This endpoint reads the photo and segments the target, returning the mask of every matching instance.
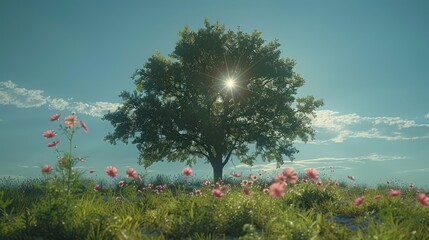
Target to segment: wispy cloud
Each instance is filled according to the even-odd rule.
[[[429,168],[420,168],[418,169],[414,169],[404,170],[396,172],[397,173],[401,174],[406,173],[424,173],[428,172],[429,174]]]
[[[383,155],[374,153],[369,155],[350,157],[324,157],[308,159],[296,160],[292,162],[286,162],[281,168],[288,167],[293,167],[298,169],[302,169],[310,167],[315,168],[326,168],[328,167],[333,170],[349,170],[353,168],[350,166],[344,166],[343,163],[360,163],[377,162],[381,162],[407,159],[403,156],[395,156]],[[239,169],[245,170],[260,171],[274,171],[278,169],[275,161],[270,163],[266,163],[256,164],[252,166],[249,166],[245,164],[239,164],[230,168],[233,171]]]
[[[323,157],[311,159],[298,160],[299,162],[304,163],[310,163],[331,162],[352,162],[356,163],[375,162],[381,162],[395,160],[402,160],[407,158],[403,156],[395,156],[383,155],[374,153],[372,154],[363,156],[351,157]]]
[[[332,142],[339,143],[343,142],[347,139],[352,138],[379,139],[386,140],[408,140],[429,139],[429,123],[418,123],[413,120],[405,119],[398,117],[367,117],[361,116],[355,113],[349,114],[343,114],[330,110],[320,110],[316,112],[317,116],[313,121],[313,125],[320,135],[327,137],[327,138],[315,141],[314,143],[325,143]]]
[[[40,168],[40,166],[34,166],[36,165],[31,166],[27,165],[17,165],[17,167],[24,168]]]
[[[429,114],[427,114],[426,113],[425,118],[429,118]]]
[[[95,117],[101,117],[109,111],[115,111],[120,105],[119,103],[99,102],[92,103],[76,102],[61,98],[56,98],[49,96],[45,96],[43,90],[35,90],[23,88],[9,80],[10,81],[0,82],[0,105],[13,105],[19,108],[25,108],[48,107],[49,109],[62,111],[67,110],[82,114],[89,115]]]

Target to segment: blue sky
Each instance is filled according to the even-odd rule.
[[[147,1],[128,1],[121,3],[114,1],[0,1],[0,146],[0,176],[40,177],[40,167],[46,163],[55,164],[56,153],[46,146],[47,142],[42,136],[43,131],[50,129],[57,130],[57,124],[47,121],[52,114],[59,113],[64,117],[74,112],[89,125],[89,133],[78,132],[76,153],[87,158],[87,162],[78,166],[84,170],[95,169],[98,177],[103,177],[106,165],[117,166],[121,175],[125,175],[125,169],[130,166],[145,171],[137,163],[138,152],[134,146],[121,144],[113,146],[103,141],[104,136],[113,129],[109,123],[101,120],[101,116],[122,102],[118,96],[122,90],[133,91],[132,75],[157,49],[165,56],[172,51],[178,38],[178,33],[187,24],[194,30],[203,26],[203,20],[219,21],[231,29],[239,27],[245,31],[260,30],[265,40],[279,39],[283,56],[295,59],[298,64],[295,70],[305,78],[306,84],[298,93],[303,96],[309,94],[325,100],[325,106],[319,110],[313,124],[316,130],[316,140],[305,144],[297,142],[296,146],[300,151],[295,162],[285,164],[301,170],[308,167],[317,167],[321,173],[345,181],[348,175],[354,175],[358,183],[376,184],[391,180],[428,187],[429,102],[427,69],[429,52],[428,1],[333,1]],[[275,163],[258,163],[250,169],[235,161],[224,168],[226,174],[232,171],[244,172],[275,169]],[[184,165],[159,163],[150,168],[150,173],[179,174]],[[211,166],[199,163],[194,169],[199,177],[211,176]],[[64,139],[60,149],[66,145]]]

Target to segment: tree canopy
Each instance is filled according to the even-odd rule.
[[[206,19],[204,28],[193,31],[187,26],[180,33],[180,37],[173,52],[164,58],[159,52],[149,58],[142,68],[137,70],[133,78],[137,89],[132,92],[123,91],[120,95],[124,102],[115,112],[110,112],[103,117],[114,126],[114,132],[107,135],[104,139],[113,144],[120,140],[126,143],[131,139],[139,151],[139,163],[147,167],[158,161],[179,161],[191,165],[199,159],[204,159],[213,166],[215,180],[221,179],[223,168],[233,155],[243,163],[252,165],[259,156],[264,161],[275,161],[282,165],[286,157],[292,160],[298,151],[293,145],[296,140],[306,141],[315,137],[311,122],[317,108],[323,105],[322,100],[315,100],[313,96],[297,97],[297,91],[304,83],[304,79],[294,71],[295,61],[281,56],[280,45],[277,40],[268,42],[261,38],[261,32],[255,31],[249,34],[239,30],[226,30],[224,26],[218,23],[210,24]]]

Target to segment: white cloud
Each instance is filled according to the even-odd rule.
[[[320,140],[313,141],[314,144],[325,144],[329,142],[340,143],[350,138],[380,139],[389,141],[396,140],[408,140],[429,139],[429,123],[418,123],[413,120],[404,119],[399,117],[364,117],[355,113],[349,114],[341,114],[337,112],[329,110],[320,110],[316,112],[316,117],[313,121],[313,126],[317,131],[319,136],[324,134],[334,136]]]
[[[62,111],[66,109],[70,104],[69,102],[61,98],[53,98],[49,103],[49,108],[52,109]]]
[[[14,105],[20,108],[30,108],[43,106],[47,103],[47,99],[43,95],[43,91],[39,90],[30,90],[23,88],[18,87],[16,84],[9,80],[5,82],[0,82],[0,104],[5,105]]]
[[[339,132],[345,128],[346,126],[357,123],[361,121],[361,119],[357,114],[353,113],[354,114],[349,114],[341,115],[337,112],[329,110],[321,110],[316,112],[317,117],[313,120],[313,125],[318,128],[324,128],[330,130]]]
[[[396,172],[397,173],[401,174],[406,173],[417,173],[421,172],[426,173],[424,172],[429,172],[429,168],[418,168],[420,169],[416,169],[404,170]]]
[[[381,162],[395,160],[399,160],[406,159],[406,157],[400,156],[396,156],[382,155],[373,153],[373,154],[368,155],[364,156],[350,157],[325,157],[310,159],[300,160],[296,160],[299,162],[309,163],[326,162],[353,162],[357,163],[368,162],[374,161],[372,162]]]
[[[44,95],[44,91],[40,90],[33,90],[19,87],[10,80],[5,82],[0,82],[0,105],[13,105],[19,108],[32,108],[46,106],[50,109],[62,111],[67,110],[82,114],[86,114],[95,117],[101,117],[109,111],[115,111],[120,105],[119,103],[99,102],[92,103],[74,102],[60,98],[55,98]]]
[[[91,104],[80,102],[76,102],[73,106],[69,107],[69,109],[75,112],[84,113],[91,116],[97,117],[101,117],[109,111],[113,111],[117,109],[118,108],[120,104],[104,102],[98,102]]]
[[[427,114],[426,113],[425,118],[429,118],[429,114]]]
[[[309,159],[296,160],[292,162],[285,161],[281,168],[289,167],[293,167],[296,169],[303,169],[311,167],[321,169],[344,170],[348,170],[353,169],[349,166],[337,165],[343,163],[358,163],[377,162],[381,162],[406,159],[406,157],[400,156],[395,156],[383,155],[374,153],[367,155],[363,156],[351,157],[324,157]],[[278,170],[276,162],[267,163],[255,164],[253,166],[249,166],[245,164],[240,164],[230,167],[230,171],[244,171],[248,170],[255,171],[265,171],[270,172]]]

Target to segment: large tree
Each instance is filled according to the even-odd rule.
[[[286,157],[292,160],[297,150],[292,144],[299,139],[305,142],[314,137],[314,131],[310,125],[316,109],[324,103],[320,100],[316,100],[311,96],[297,97],[297,91],[304,83],[304,79],[294,71],[295,61],[281,56],[280,45],[277,41],[267,42],[261,38],[261,33],[256,31],[249,34],[240,30],[232,31],[217,23],[211,25],[206,19],[205,26],[197,31],[192,31],[186,26],[180,33],[180,37],[173,52],[167,58],[158,53],[150,57],[141,69],[137,70],[133,78],[137,89],[132,92],[122,91],[123,105],[114,112],[109,113],[104,116],[114,127],[114,132],[107,135],[104,139],[115,145],[118,140],[128,143],[129,138],[136,145],[140,155],[138,162],[147,167],[158,161],[180,161],[192,165],[199,159],[204,159],[213,166],[214,180],[222,178],[223,168],[234,154],[244,164],[252,165],[259,156],[264,161],[276,161],[280,166]]]

